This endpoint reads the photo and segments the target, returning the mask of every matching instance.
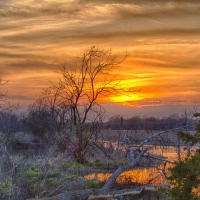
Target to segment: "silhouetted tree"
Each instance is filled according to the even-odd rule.
[[[91,150],[92,144],[97,137],[98,131],[98,126],[99,122],[101,122],[105,112],[101,105],[98,102],[98,98],[104,96],[111,95],[109,94],[116,95],[117,89],[121,89],[119,85],[113,85],[112,81],[114,76],[109,77],[104,76],[110,74],[110,70],[116,65],[120,64],[124,59],[119,60],[116,55],[112,54],[111,50],[106,51],[93,47],[91,49],[84,52],[81,58],[79,64],[70,69],[65,63],[62,67],[61,70],[62,77],[57,85],[53,85],[60,91],[60,96],[63,103],[69,107],[69,111],[71,124],[71,133],[74,137],[69,137],[75,159],[80,163],[83,163],[87,161],[87,152]]]
[[[54,134],[58,134],[71,147],[69,148],[73,153],[74,157],[78,163],[83,163],[87,162],[87,153],[90,152],[93,147],[94,142],[98,139],[98,131],[99,125],[102,121],[105,111],[98,101],[99,96],[100,97],[111,95],[116,95],[119,90],[123,90],[120,84],[115,84],[112,82],[114,77],[110,74],[110,70],[115,66],[121,63],[125,59],[126,55],[121,60],[109,50],[107,51],[92,47],[91,49],[84,52],[77,65],[69,66],[66,63],[61,67],[60,72],[62,76],[58,83],[52,83],[52,86],[45,90],[42,95],[34,104],[30,106],[28,119],[29,126],[35,134],[44,135],[50,132]]]

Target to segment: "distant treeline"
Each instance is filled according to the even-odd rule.
[[[33,109],[33,110],[29,109],[28,115],[17,115],[14,111],[15,109],[0,111],[0,131],[8,134],[9,135],[15,132],[22,131],[27,132],[31,132],[35,135],[42,137],[46,134],[54,135],[54,133],[59,132],[65,129],[69,129],[69,125],[71,124],[69,120],[66,121],[61,118],[60,119],[60,115],[52,119],[50,113],[45,110],[37,110]],[[137,115],[130,118],[125,118],[121,116],[114,116],[110,118],[107,122],[99,122],[99,129],[122,130],[143,130],[147,131],[162,130],[169,130],[174,128],[183,126],[187,124],[193,125],[197,122],[195,120],[185,116],[185,115],[180,116],[179,114],[172,114],[167,117],[157,118],[152,116],[150,117]]]
[[[119,116],[115,116],[110,118],[107,122],[103,123],[103,128],[105,129],[118,130],[144,130],[148,131],[155,130],[165,130],[172,129],[178,127],[185,126],[183,125],[189,124],[191,125],[195,123],[196,122],[192,119],[190,119],[185,115],[180,116],[179,114],[172,114],[167,117],[160,118],[143,116],[139,116],[139,115],[131,117],[132,118],[126,118]]]

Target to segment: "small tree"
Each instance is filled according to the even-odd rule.
[[[28,113],[27,117],[24,118],[23,122],[26,128],[26,130],[30,131],[36,136],[44,139],[44,137],[50,135],[52,131],[53,124],[53,120],[52,119],[51,114],[49,111],[49,104],[47,107],[45,104],[43,97],[39,97],[32,105],[29,106]]]
[[[60,90],[60,97],[64,105],[68,105],[70,117],[70,125],[71,129],[72,137],[69,137],[69,142],[71,143],[73,151],[73,155],[77,162],[82,163],[87,162],[87,155],[88,151],[91,151],[92,144],[97,136],[98,123],[101,122],[105,112],[101,105],[98,102],[98,98],[110,94],[116,94],[116,92],[119,88],[118,84],[114,85],[112,84],[113,76],[109,77],[111,69],[116,65],[120,64],[125,58],[119,60],[116,55],[112,54],[111,50],[106,51],[104,50],[99,50],[98,48],[92,47],[91,49],[84,52],[82,56],[78,65],[74,66],[70,68],[65,63],[61,69],[61,73],[62,77],[57,85],[53,86]]]
[[[180,200],[178,199],[186,200],[190,199],[191,200],[197,200],[199,195],[200,195],[199,189],[200,185],[200,149],[197,149],[194,155],[189,155],[185,160],[177,162],[174,167],[170,169],[171,174],[169,178],[171,185],[168,191],[170,195],[173,200]],[[196,133],[193,135],[189,133],[181,131],[180,130],[179,135],[182,139],[184,141],[192,145],[199,143],[200,143],[200,122],[197,122],[196,127]],[[195,112],[194,117],[200,117],[200,113],[196,113]]]
[[[175,167],[174,167],[170,169],[171,175],[169,178],[170,182],[171,182],[171,186],[169,190],[169,194],[170,194],[173,200],[180,200],[178,199],[186,200],[190,199],[191,200],[197,200],[198,198],[198,192],[200,184],[200,179],[199,181],[200,175],[200,165],[199,167],[200,159],[200,151],[198,150],[195,155],[188,157],[184,160],[176,163]]]
[[[68,129],[69,119],[69,112],[68,105],[66,105],[62,102],[60,97],[59,95],[59,91],[54,87],[49,87],[43,90],[41,95],[34,103],[29,106],[28,113],[23,119],[23,123],[25,127],[26,130],[32,132],[36,137],[44,142],[46,141],[46,145],[52,146],[52,141],[55,145],[56,143],[58,138],[58,134],[62,132],[67,129]]]

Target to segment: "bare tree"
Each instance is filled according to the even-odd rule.
[[[55,88],[59,89],[59,97],[64,105],[68,106],[70,114],[70,132],[72,136],[68,137],[70,143],[73,150],[74,158],[80,163],[85,163],[87,160],[86,156],[89,149],[91,150],[91,140],[94,140],[97,135],[97,131],[98,123],[102,121],[105,111],[102,106],[98,102],[98,98],[103,96],[107,96],[110,94],[116,95],[117,90],[120,88],[116,83],[114,86],[112,82],[114,77],[110,75],[110,70],[115,66],[121,63],[125,59],[126,55],[121,60],[109,50],[107,51],[92,47],[91,49],[84,52],[79,62],[76,66],[70,67],[65,64],[61,67],[61,73],[62,77],[58,84],[53,84]]]

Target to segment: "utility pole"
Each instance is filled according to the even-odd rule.
[[[186,134],[188,131],[188,119],[186,109],[185,112],[185,122],[186,130]],[[190,147],[188,143],[187,146],[187,154],[190,155]]]

